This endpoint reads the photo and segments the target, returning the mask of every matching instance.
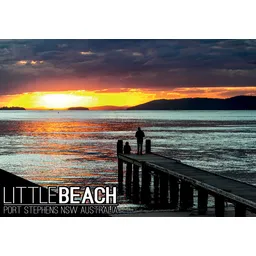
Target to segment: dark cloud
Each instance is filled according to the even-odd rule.
[[[167,89],[183,87],[256,86],[256,40],[0,40],[0,94],[15,93],[25,91],[44,90],[35,86],[35,84],[53,79],[92,79],[99,82],[99,90],[106,85],[110,88],[118,87],[147,88],[163,88]],[[74,89],[72,82],[67,89]]]

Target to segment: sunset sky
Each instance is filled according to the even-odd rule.
[[[50,108],[59,109],[77,106],[91,107],[108,105],[123,106],[131,106],[157,99],[173,99],[189,97],[198,97],[225,98],[240,95],[256,95],[256,40],[0,40],[0,106],[20,106],[30,109],[46,109]]]

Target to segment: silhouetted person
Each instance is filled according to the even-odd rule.
[[[143,131],[142,131],[140,127],[139,126],[135,136],[137,139],[137,154],[138,154],[142,155],[143,139],[144,136],[145,138],[145,135]]]
[[[124,148],[124,154],[130,154],[131,150],[131,148],[128,141],[127,143],[126,141]]]

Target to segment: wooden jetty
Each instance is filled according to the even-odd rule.
[[[187,165],[175,159],[151,152],[151,141],[146,139],[146,154],[142,155],[132,154],[123,154],[123,141],[118,139],[117,146],[118,168],[118,189],[120,194],[123,194],[123,163],[126,163],[126,177],[125,181],[126,195],[129,198],[135,203],[152,204],[152,201],[161,208],[177,209],[182,210],[187,210],[193,208],[194,190],[198,190],[198,214],[203,215],[207,214],[208,200],[208,195],[215,197],[215,215],[219,217],[224,217],[225,211],[225,201],[234,204],[235,210],[235,216],[240,217],[246,216],[246,210],[256,213],[256,187],[252,185],[240,181],[207,171]]]

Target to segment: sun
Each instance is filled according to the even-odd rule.
[[[74,107],[84,105],[84,97],[74,95],[66,94],[49,94],[41,96],[41,105],[48,108],[58,109],[62,109],[70,107]]]

